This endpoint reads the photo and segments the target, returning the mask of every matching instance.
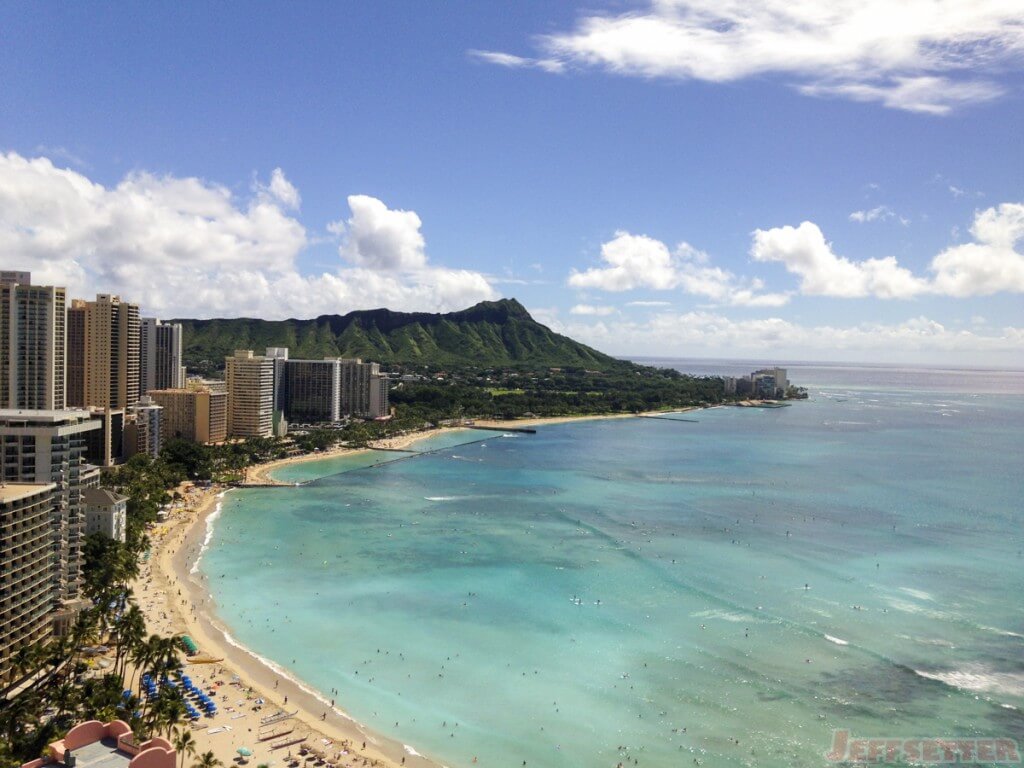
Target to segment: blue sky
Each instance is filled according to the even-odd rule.
[[[602,3],[167,4],[6,4],[0,34],[0,239],[6,268],[32,268],[37,280],[66,284],[78,295],[116,291],[161,316],[305,316],[379,306],[411,310],[451,310],[496,296],[517,296],[541,321],[611,353],[1024,365],[1024,76],[1024,2],[938,0],[732,3],[703,0]]]

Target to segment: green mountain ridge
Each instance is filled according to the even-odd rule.
[[[273,321],[250,318],[216,319],[174,319],[183,326],[183,358],[187,369],[208,374],[223,368],[223,359],[237,349],[252,349],[260,355],[266,347],[288,347],[292,358],[355,357],[387,364],[443,366],[455,365],[579,367],[604,371],[627,368],[631,365],[556,333],[533,319],[525,308],[514,298],[476,304],[465,310],[441,314],[396,312],[386,309],[361,310],[342,315],[323,315],[311,320],[292,319]]]

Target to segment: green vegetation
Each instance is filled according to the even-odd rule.
[[[400,364],[438,366],[501,366],[525,364],[531,366],[573,366],[605,371],[628,368],[632,366],[558,334],[535,321],[521,304],[512,298],[493,302],[483,302],[465,310],[445,314],[392,312],[386,309],[359,311],[340,316],[326,314],[315,319],[271,321],[245,318],[201,320],[177,319],[183,326],[184,363],[189,370],[208,376],[222,370],[224,357],[239,349],[252,349],[258,352],[269,346],[289,347],[292,358],[320,359],[326,356],[358,357],[388,365]]]
[[[391,390],[391,400],[398,414],[408,420],[438,421],[461,418],[518,418],[530,415],[540,417],[650,411],[721,402],[724,397],[722,380],[714,377],[698,378],[684,375],[670,369],[659,369],[628,364],[626,368],[603,371],[567,367],[533,370],[526,368],[465,368],[441,372],[419,371],[415,380],[403,381]]]

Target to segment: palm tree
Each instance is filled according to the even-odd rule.
[[[181,757],[181,761],[180,768],[184,768],[185,756],[196,756],[196,743],[190,731],[181,728],[177,733],[173,741],[174,748]]]
[[[138,693],[141,698],[142,677],[142,673],[147,671],[153,662],[153,653],[154,647],[151,641],[157,635],[153,635],[148,640],[143,637],[129,650],[130,660],[134,668],[130,688],[134,689],[135,677],[137,674],[139,684]]]
[[[114,627],[116,634],[117,649],[115,657],[115,670],[119,674],[123,684],[128,659],[132,651],[145,639],[145,619],[137,605],[131,604],[128,608],[115,622]]]
[[[224,764],[218,759],[217,759],[212,751],[208,751],[199,757],[199,761],[193,764],[192,768],[217,768]]]
[[[163,715],[163,725],[169,737],[175,727],[182,722],[186,713],[185,705],[180,692],[176,690],[169,697]]]

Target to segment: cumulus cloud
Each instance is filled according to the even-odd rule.
[[[297,188],[286,178],[282,168],[276,168],[272,171],[270,185],[264,186],[258,184],[258,188],[271,199],[280,203],[285,207],[292,210],[298,210],[301,205],[301,198]]]
[[[806,220],[797,227],[787,226],[766,230],[755,230],[751,254],[756,261],[783,263],[787,270],[801,277],[800,289],[803,294],[848,297],[877,296],[883,298],[908,298],[928,290],[927,281],[917,278],[908,270],[899,266],[894,257],[874,258],[861,262],[855,262],[835,254],[818,226]]]
[[[1024,236],[1024,204],[1006,203],[976,213],[970,232],[974,237],[974,242],[953,246],[938,254],[929,265],[930,278],[918,276],[898,264],[894,256],[856,261],[837,255],[816,224],[806,221],[797,227],[787,226],[755,231],[751,254],[756,261],[782,263],[788,271],[801,277],[800,290],[802,294],[853,298],[871,296],[887,299],[908,298],[924,294],[934,294],[958,297],[990,295],[999,292],[1024,293],[1024,255],[1017,249]]]
[[[380,200],[364,195],[350,195],[347,201],[352,214],[347,223],[347,239],[339,249],[342,257],[357,265],[386,270],[421,270],[426,266],[425,241],[420,231],[422,223],[415,211],[391,210]]]
[[[722,2],[718,0],[650,0],[644,8],[617,13],[585,12],[569,31],[538,37],[541,59],[566,67],[597,68],[628,76],[726,82],[770,74],[779,76],[806,94],[878,102],[890,108],[942,115],[959,106],[997,98],[1005,89],[998,79],[1019,64],[1024,45],[1019,3],[999,0],[908,0],[896,4],[887,0],[761,0],[757,2]],[[491,52],[486,60],[506,66],[523,66],[515,60],[534,61],[523,57]]]
[[[679,244],[673,252],[665,243],[647,236],[618,231],[613,239],[601,246],[601,260],[607,266],[595,267],[582,272],[573,271],[567,280],[570,286],[583,289],[590,288],[613,292],[619,292],[643,288],[658,290],[670,290],[678,288],[688,293],[708,298],[717,303],[756,306],[779,306],[789,301],[786,294],[759,293],[764,286],[759,280],[744,284],[728,271],[708,265],[709,259],[707,255],[685,242]]]
[[[949,247],[932,260],[931,269],[934,273],[933,283],[936,291],[943,294],[961,297],[993,294],[1002,291],[1024,293],[1024,255],[1016,248],[1024,238],[1024,204],[1004,204],[977,213],[970,231],[976,242]]]
[[[607,316],[615,314],[617,310],[613,307],[609,306],[599,306],[584,304],[577,304],[571,308],[570,313],[575,315],[598,316]]]
[[[259,315],[263,317],[306,316],[377,306],[400,309],[445,310],[496,297],[492,286],[481,273],[430,266],[423,253],[421,236],[418,255],[408,256],[408,238],[396,237],[395,230],[415,219],[417,235],[420,221],[413,212],[390,211],[378,200],[357,196],[341,247],[352,263],[319,275],[302,275],[295,261],[310,243],[304,226],[285,211],[299,207],[299,193],[278,168],[266,184],[255,183],[251,200],[238,201],[226,187],[202,180],[135,172],[108,188],[73,170],[57,168],[47,157],[29,159],[10,152],[0,156],[0,251],[9,267],[31,270],[34,282],[66,285],[74,296],[87,297],[96,292],[114,292],[143,305],[144,311],[169,316]]]
[[[728,354],[762,358],[766,356],[821,359],[911,360],[926,361],[945,358],[953,352],[964,359],[992,360],[999,359],[1016,364],[1024,363],[1024,328],[1009,326],[984,333],[979,329],[968,330],[948,327],[925,316],[912,317],[897,323],[865,322],[849,326],[805,325],[778,317],[735,319],[716,312],[695,311],[686,313],[660,312],[638,322],[573,321],[568,323],[553,322],[553,328],[616,355],[702,356]]]

